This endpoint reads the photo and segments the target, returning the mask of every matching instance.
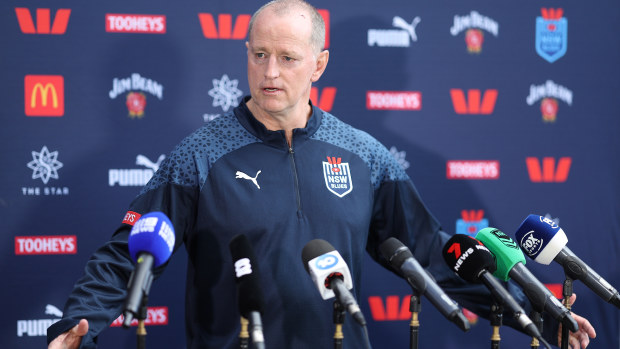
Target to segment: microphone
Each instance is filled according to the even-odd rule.
[[[468,331],[470,327],[469,322],[462,312],[457,303],[450,298],[438,285],[413,256],[410,250],[396,238],[390,237],[379,246],[382,254],[394,269],[396,269],[407,280],[411,287],[421,295],[425,295],[438,310],[448,319],[456,324],[462,331]]]
[[[497,269],[493,274],[501,280],[507,281],[511,278],[520,285],[531,302],[535,310],[539,312],[546,311],[555,319],[560,322],[572,332],[578,331],[578,325],[571,315],[569,310],[563,305],[558,300],[525,266],[525,258],[515,241],[499,230],[494,228],[484,228],[477,233],[475,238],[483,243],[496,257]]]
[[[233,259],[233,263],[235,270],[235,280],[237,284],[237,297],[239,306],[240,314],[250,322],[250,333],[255,347],[265,349],[264,337],[262,327],[261,314],[263,311],[263,294],[259,282],[258,268],[253,250],[248,239],[245,235],[241,234],[234,237],[229,244],[230,251]]]
[[[124,315],[123,328],[129,328],[133,318],[139,314],[140,308],[143,298],[148,295],[153,279],[152,269],[158,267],[166,262],[169,258],[173,250],[175,242],[175,236],[174,229],[169,219],[164,213],[155,211],[144,215],[134,224],[128,239],[128,247],[131,258],[135,261],[136,267],[132,272],[128,284],[128,291],[124,311]]]
[[[517,230],[515,237],[524,253],[535,261],[542,264],[549,265],[552,259],[562,265],[567,276],[573,279],[580,280],[589,288],[604,300],[620,308],[620,295],[617,290],[613,287],[580,259],[566,246],[568,240],[564,231],[556,224],[551,220],[541,216],[530,214],[522,223]]]
[[[353,288],[351,275],[347,265],[343,258],[335,248],[327,241],[320,239],[314,239],[307,243],[302,250],[302,261],[306,270],[310,275],[318,290],[324,300],[336,297],[341,304],[361,326],[366,326],[366,321],[354,297],[349,290]]]
[[[467,281],[476,283],[481,282],[489,289],[497,301],[505,306],[512,311],[516,320],[522,327],[527,334],[536,338],[541,338],[541,334],[536,326],[526,314],[523,309],[497,279],[491,275],[496,269],[495,257],[481,242],[469,236],[461,234],[456,234],[450,238],[444,247],[442,252],[444,259],[450,268],[458,275]]]

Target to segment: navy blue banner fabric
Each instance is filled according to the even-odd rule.
[[[379,139],[391,152],[415,184],[423,200],[447,232],[474,235],[481,229],[494,226],[512,237],[528,214],[544,215],[565,231],[570,249],[613,286],[620,288],[620,99],[620,31],[620,2],[607,0],[597,2],[541,0],[508,2],[470,1],[340,1],[312,0],[326,22],[326,49],[330,51],[328,68],[310,92],[313,104]],[[248,93],[246,42],[250,16],[263,2],[244,0],[174,1],[69,1],[11,0],[0,3],[0,92],[2,126],[0,130],[0,270],[3,278],[0,335],[5,348],[40,348],[46,345],[46,328],[61,318],[64,304],[92,252],[108,240],[122,222],[133,224],[140,216],[126,209],[184,136],[235,108]],[[409,284],[367,256],[363,264],[359,304],[368,322],[370,340],[374,348],[406,348],[409,344]],[[161,277],[154,282],[148,302],[147,345],[154,348],[185,348],[185,320],[186,250],[180,247]],[[424,297],[421,301],[419,348],[483,348],[490,345],[492,328],[488,320],[466,311],[472,329],[466,333],[447,320]],[[620,311],[576,280],[573,287],[578,299],[571,310],[589,319],[598,332],[590,348],[619,348]],[[135,328],[123,329],[120,317],[99,336],[99,348],[130,348],[136,344]],[[564,270],[559,264],[542,265],[528,258],[525,266],[561,299]],[[532,339],[509,327],[501,327],[502,349],[528,348]],[[332,322],[332,313],[325,313],[325,322]]]

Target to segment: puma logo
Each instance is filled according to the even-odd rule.
[[[140,154],[136,158],[136,165],[140,165],[144,166],[153,170],[153,172],[157,172],[161,163],[165,158],[165,155],[160,155],[158,159],[155,163],[151,161],[145,156]]]
[[[56,307],[52,305],[48,304],[46,306],[45,314],[50,315],[56,316],[60,318],[62,318],[63,314],[63,312],[61,311]]]
[[[239,178],[243,179],[250,180],[256,185],[259,190],[260,188],[260,187],[256,180],[258,176],[261,172],[261,170],[259,170],[256,174],[256,176],[255,177],[251,177],[245,173],[240,171],[238,171],[236,172],[236,176],[235,178],[239,179]]]
[[[393,21],[392,25],[397,28],[404,30],[408,32],[410,36],[412,41],[417,41],[417,36],[415,31],[417,24],[422,20],[418,17],[415,17],[412,22],[411,24],[407,23],[404,19],[398,16],[393,17]]]

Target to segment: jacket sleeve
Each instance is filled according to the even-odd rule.
[[[86,264],[84,274],[76,283],[64,307],[62,319],[48,328],[47,335],[48,344],[59,335],[75,326],[83,317],[89,321],[89,332],[82,340],[80,348],[95,348],[98,334],[110,325],[122,312],[126,297],[128,280],[135,266],[128,252],[128,238],[132,225],[122,224],[108,241],[95,252]],[[161,211],[169,217],[175,230],[175,251],[183,244],[186,231],[191,231],[195,218],[195,209],[199,189],[196,180],[187,180],[189,171],[178,172],[184,168],[176,166],[174,152],[170,159],[166,159],[158,171],[132,203],[129,209],[142,215],[154,211]],[[162,274],[167,262],[153,271],[155,278]]]

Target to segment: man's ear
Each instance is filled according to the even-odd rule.
[[[317,58],[316,64],[316,68],[312,75],[311,80],[313,82],[315,82],[319,80],[326,68],[329,58],[329,51],[327,50],[322,50],[324,51],[320,52]]]

